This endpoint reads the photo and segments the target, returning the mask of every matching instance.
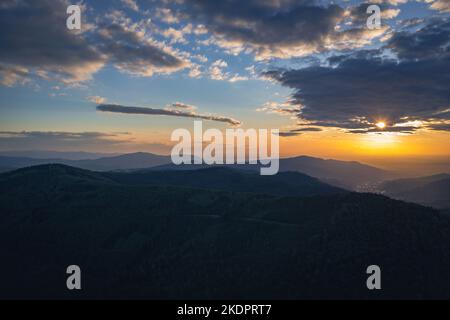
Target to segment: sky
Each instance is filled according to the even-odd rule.
[[[263,0],[173,0],[124,0],[71,2],[67,0],[2,0],[0,4],[0,150],[42,150],[112,152],[117,153],[141,151],[168,154],[171,148],[170,134],[176,128],[192,129],[194,119],[203,120],[205,128],[280,128],[281,156],[303,155],[381,163],[381,159],[450,159],[450,0],[377,0],[367,1]],[[81,30],[67,30],[67,6],[78,3],[82,10]],[[381,10],[381,26],[375,30],[367,27],[367,6],[377,4]]]

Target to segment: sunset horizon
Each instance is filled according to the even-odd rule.
[[[2,254],[0,300],[151,300],[154,308],[179,319],[233,316],[272,317],[282,310],[280,300],[298,314],[297,300],[411,300],[450,299],[450,0],[0,0],[0,250]]]

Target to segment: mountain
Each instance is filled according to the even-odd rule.
[[[141,152],[137,153],[126,154],[114,157],[109,157],[101,158],[93,160],[83,160],[69,163],[67,164],[73,166],[90,170],[101,171],[126,170],[139,169],[157,166],[171,162],[170,157]]]
[[[331,160],[302,156],[301,157],[280,159],[280,172],[288,172],[292,171],[302,173],[317,178],[329,184],[342,188],[359,191],[362,190],[372,190],[367,187],[387,179],[390,175],[390,173],[374,167],[355,162]],[[18,157],[10,157],[0,156],[0,168],[16,169],[31,166],[54,163],[67,165],[94,171],[115,171],[122,170],[129,171],[133,170],[146,171],[182,171],[195,170],[213,167],[225,167],[222,165],[213,166],[203,165],[182,165],[178,166],[173,164],[169,156],[164,156],[147,153],[133,153],[110,157],[104,157],[97,159],[79,160],[55,159],[41,159]],[[226,167],[247,171],[255,171],[260,169],[260,165],[226,165]]]
[[[380,192],[394,198],[425,205],[441,209],[450,209],[450,174],[439,174],[437,175],[415,178],[386,181],[379,186]]]
[[[316,179],[300,173],[294,172],[285,172],[272,176],[261,176],[258,172],[233,169],[228,167],[212,167],[203,169],[182,171],[142,171],[126,173],[105,173],[102,175],[120,183],[132,185],[159,185],[185,187],[240,192],[247,192],[276,195],[290,195],[305,196],[321,194],[329,194],[347,192],[342,189],[328,185]]]
[[[0,298],[123,299],[315,299],[326,298],[349,299],[408,299],[450,299],[450,216],[432,209],[372,194],[344,193],[299,197],[274,196],[202,189],[156,186],[119,181],[116,174],[110,175],[59,165],[46,165],[0,174],[0,238],[2,286]],[[81,267],[83,291],[74,293],[66,289],[66,267],[75,264]],[[366,267],[375,264],[382,270],[382,290],[369,291],[366,287]]]
[[[13,168],[7,167],[0,167],[0,173],[6,172],[14,170]]]
[[[97,159],[78,160],[56,159],[40,159],[21,157],[10,157],[0,156],[0,167],[16,169],[32,166],[47,164],[62,164],[89,170],[100,171],[125,170],[139,169],[162,165],[170,162],[170,157],[162,156],[149,153],[131,153],[133,154],[128,154],[111,157],[105,157]]]
[[[280,172],[299,172],[319,179],[327,183],[340,187],[353,190],[366,189],[368,185],[377,184],[393,174],[378,168],[352,161],[327,160],[323,159],[305,156],[299,157],[280,159]],[[207,165],[184,165],[178,166],[171,164],[164,164],[164,165],[152,168],[149,170],[193,170],[208,167]],[[244,170],[259,170],[260,165],[247,165],[227,165],[227,167]]]
[[[366,184],[385,180],[390,173],[381,169],[353,161],[343,161],[328,159],[329,160],[304,156],[299,157],[282,159],[280,163],[280,167],[282,171],[297,171],[320,179],[326,182],[351,189],[356,190]]]

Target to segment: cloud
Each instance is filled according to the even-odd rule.
[[[248,77],[242,76],[238,74],[234,74],[234,75],[229,72],[224,72],[224,68],[228,67],[228,66],[227,62],[221,59],[220,59],[212,63],[209,69],[209,74],[211,79],[216,80],[223,81],[227,81],[232,83],[240,81],[244,81],[248,80]]]
[[[280,132],[279,131],[279,136],[283,137],[287,137],[298,136],[306,132],[321,132],[322,130],[321,128],[313,127],[306,127],[302,128],[294,129],[288,131]]]
[[[264,73],[266,76],[294,90],[290,104],[301,108],[298,117],[310,125],[341,128],[359,133],[381,131],[374,126],[379,121],[386,121],[387,127],[382,131],[387,132],[415,131],[419,128],[396,128],[408,121],[417,120],[425,123],[433,121],[437,118],[449,121],[450,115],[447,111],[450,105],[450,56],[448,48],[442,49],[442,38],[449,37],[448,23],[432,20],[425,27],[413,33],[403,33],[392,38],[387,47],[398,55],[397,59],[381,56],[382,51],[368,51],[333,57],[331,65],[315,65],[296,70],[275,70]],[[398,41],[401,35],[403,41]]]
[[[121,1],[124,5],[132,10],[137,12],[139,11],[139,7],[136,1],[134,0],[121,0]]]
[[[440,131],[450,131],[450,122],[439,122],[435,123],[431,123],[427,125],[427,128],[431,130]]]
[[[294,129],[290,131],[295,132],[299,132],[297,133],[304,132],[319,132],[323,130],[323,129],[315,127],[303,127],[305,128]]]
[[[169,38],[171,39],[171,43],[180,43],[185,44],[189,42],[185,39],[185,36],[191,34],[193,31],[192,27],[193,28],[191,24],[187,25],[181,29],[176,29],[172,27],[169,28],[161,31],[161,33],[164,37]]]
[[[3,84],[12,85],[19,80],[29,76],[32,72],[40,76],[55,77],[63,80],[68,83],[89,80],[92,74],[98,71],[105,64],[105,58],[99,51],[88,42],[84,34],[72,32],[65,27],[66,16],[66,9],[69,4],[64,0],[44,0],[40,1],[28,0],[15,1],[11,0],[6,0],[0,8],[0,52],[1,72],[3,79]]]
[[[411,134],[415,132],[415,131],[419,129],[418,127],[410,126],[392,126],[381,129],[375,126],[374,127],[363,129],[359,129],[349,130],[350,133],[360,134],[371,133],[377,133],[394,132],[407,134]]]
[[[156,8],[156,17],[160,19],[162,21],[168,24],[176,24],[180,22],[179,17],[177,17],[171,9],[167,8]]]
[[[26,150],[34,150],[38,149],[45,150],[80,150],[113,147],[117,147],[132,141],[128,133],[113,133],[91,132],[80,132],[26,131],[0,131],[0,150],[15,150],[19,149]]]
[[[82,5],[82,31],[69,31],[66,26],[68,0],[3,0],[0,10],[0,83],[7,86],[12,86],[19,83],[24,83],[36,77],[51,81],[58,81],[68,84],[75,84],[91,80],[93,75],[109,63],[124,72],[140,76],[151,76],[156,73],[169,74],[189,67],[189,61],[176,51],[168,46],[154,40],[148,35],[146,21],[134,22],[119,11],[113,11],[101,17],[97,17],[95,26],[85,21],[87,8]],[[128,0],[128,4],[134,3]]]
[[[0,78],[1,76],[0,83],[5,86],[10,87],[11,87],[18,83],[23,84],[24,84],[29,81],[28,76],[29,71],[27,68],[19,66],[11,65],[4,65],[0,64]]]
[[[90,96],[86,98],[91,102],[95,103],[96,104],[103,104],[105,103],[107,99],[103,97],[97,96]]]
[[[361,3],[356,6],[348,8],[346,13],[349,17],[352,23],[352,25],[365,26],[367,22],[367,18],[370,16],[367,13],[367,8],[375,3],[372,0],[367,2]],[[389,8],[386,3],[377,3],[381,11],[381,21],[385,20],[389,20],[397,17],[400,12],[400,9]]]
[[[223,60],[217,60],[213,63],[212,63],[209,69],[209,71],[211,79],[216,80],[225,80],[227,77],[228,76],[224,73],[223,68],[225,68],[229,65]]]
[[[222,1],[206,0],[201,1],[191,0],[182,0],[183,6],[178,12],[194,22],[204,25],[213,36],[209,41],[235,54],[246,51],[254,53],[258,60],[270,58],[288,58],[296,56],[302,56],[331,49],[346,49],[358,47],[370,43],[371,39],[384,33],[388,28],[376,31],[365,28],[348,29],[340,31],[335,27],[346,19],[346,10],[336,4],[322,5],[318,1],[310,0],[249,0],[245,1],[235,0]]]
[[[280,132],[277,134],[281,137],[291,137],[300,135],[300,133],[292,132],[293,131],[288,131],[286,132]]]
[[[395,33],[388,42],[387,48],[392,49],[401,60],[430,59],[434,59],[448,56],[450,51],[450,20],[446,19],[433,19],[422,28],[414,32],[407,32],[407,31]]]
[[[226,123],[232,126],[237,126],[242,125],[240,121],[232,118],[218,115],[203,114],[199,114],[192,111],[179,110],[173,109],[159,109],[138,107],[134,107],[118,105],[97,105],[97,110],[101,112],[108,112],[125,114],[148,115],[159,115],[168,116],[183,117],[199,119],[208,120]]]
[[[377,4],[389,4],[394,6],[398,6],[398,5],[407,3],[407,2],[411,0],[371,0],[370,3]]]
[[[245,81],[249,80],[249,78],[245,76],[240,76],[239,74],[235,74],[235,75],[229,77],[227,80],[232,83],[241,81]]]
[[[13,131],[0,131],[0,135],[2,138],[7,137],[17,137],[21,138],[26,137],[30,138],[31,137],[49,137],[62,139],[67,140],[73,140],[93,138],[117,137],[122,134],[129,134],[127,133],[113,133],[91,132],[72,132],[50,131],[19,131],[21,132]]]
[[[200,68],[201,67],[197,65],[193,65],[188,74],[189,77],[194,78],[200,78],[202,75],[203,74]]]
[[[291,103],[287,102],[283,103],[271,102],[267,102],[260,108],[256,109],[256,111],[261,112],[265,112],[271,114],[277,114],[285,116],[294,116],[296,117],[300,112],[300,107],[298,106],[292,105]]]
[[[116,68],[124,72],[140,76],[151,76],[156,73],[161,73],[166,74],[181,70],[189,66],[189,62],[177,56],[175,51],[169,47],[150,38],[146,37],[146,33],[135,28],[137,26],[131,26],[114,20],[111,24],[105,24],[101,26],[98,36],[99,40],[98,46],[109,58]]]
[[[426,2],[431,2],[430,8],[436,10],[444,12],[450,12],[450,1],[446,0],[437,0],[435,1],[431,0]]]
[[[197,107],[192,105],[185,104],[180,102],[178,102],[171,104],[169,107],[169,109],[179,109],[192,111],[197,109]]]

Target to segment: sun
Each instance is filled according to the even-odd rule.
[[[386,127],[386,123],[382,121],[381,121],[377,123],[376,122],[376,126],[380,129],[384,129]]]

